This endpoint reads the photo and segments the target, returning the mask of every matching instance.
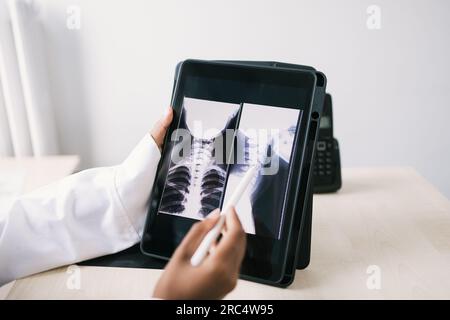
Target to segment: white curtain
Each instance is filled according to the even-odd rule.
[[[50,88],[45,50],[43,42],[44,36],[39,11],[34,1],[30,0],[0,0],[0,156],[39,156],[59,153],[57,132],[50,95]]]

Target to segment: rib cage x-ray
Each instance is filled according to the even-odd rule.
[[[185,97],[178,127],[180,129],[186,129],[189,133],[189,137],[177,143],[177,150],[181,149],[181,144],[190,144],[190,153],[182,157],[181,161],[173,161],[173,155],[161,201],[159,212],[197,219],[203,219],[213,210],[220,206],[226,177],[226,156],[225,152],[216,155],[216,142],[218,138],[225,142],[226,129],[235,129],[238,113],[241,105]],[[222,158],[217,162],[220,154]]]

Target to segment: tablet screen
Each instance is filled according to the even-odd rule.
[[[163,191],[158,213],[174,215],[199,220],[205,218],[215,209],[225,204],[247,170],[252,166],[259,166],[257,172],[236,206],[236,210],[245,231],[250,234],[276,238],[280,237],[282,221],[282,206],[284,199],[290,160],[300,110],[246,103],[239,104],[184,97],[177,129],[172,134],[172,139],[175,143],[170,159],[170,164]]]

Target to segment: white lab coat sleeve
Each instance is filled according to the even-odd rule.
[[[123,163],[117,166],[91,169],[74,174],[52,184],[36,190],[17,199],[6,214],[1,215],[0,222],[0,285],[25,276],[53,268],[120,251],[139,242],[143,229],[148,206],[148,200],[153,184],[160,156],[160,152],[152,137],[148,133],[135,148]]]

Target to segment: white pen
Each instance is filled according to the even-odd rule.
[[[225,221],[226,212],[232,207],[237,205],[242,195],[248,186],[255,174],[257,169],[256,165],[249,168],[249,169],[245,174],[238,186],[234,191],[223,210],[219,219],[215,226],[208,232],[191,258],[190,262],[192,266],[197,266],[201,263],[208,253],[212,244],[214,243],[221,232]]]

